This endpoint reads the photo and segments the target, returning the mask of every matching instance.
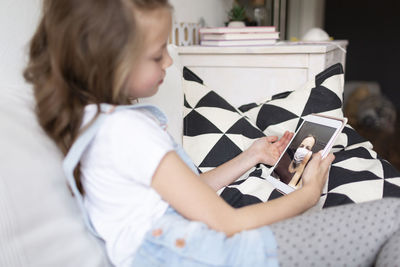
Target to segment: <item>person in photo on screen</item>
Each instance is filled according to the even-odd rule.
[[[310,159],[313,153],[312,154],[312,149],[315,143],[316,143],[316,137],[310,134],[311,135],[306,136],[298,147],[294,155],[293,159],[289,165],[288,169],[290,173],[294,174],[292,178],[289,183],[289,185],[295,188],[296,188],[300,187],[302,183],[301,184],[300,178],[303,172],[305,167]]]

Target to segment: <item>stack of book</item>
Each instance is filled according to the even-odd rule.
[[[257,26],[253,27],[245,27],[239,28],[229,27],[201,28],[199,31],[201,40],[200,44],[203,46],[258,46],[275,44],[279,38],[279,32],[276,32],[276,28],[273,26]]]

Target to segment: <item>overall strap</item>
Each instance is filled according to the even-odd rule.
[[[165,127],[167,122],[167,118],[157,107],[146,104],[140,104],[120,106],[114,106],[107,104],[100,104],[100,113],[93,123],[83,132],[73,144],[63,162],[63,169],[70,187],[74,195],[82,214],[84,222],[93,235],[101,239],[92,224],[84,206],[83,198],[78,189],[73,173],[87,147],[91,143],[107,115],[117,110],[132,109],[145,109],[150,111],[159,121],[161,125]]]

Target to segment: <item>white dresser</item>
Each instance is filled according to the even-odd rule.
[[[280,42],[275,45],[258,47],[220,47],[186,46],[178,47],[181,63],[196,73],[209,87],[217,92],[235,106],[265,99],[267,96],[289,90],[294,90],[323,70],[339,61],[345,67],[346,50],[348,42],[344,40],[321,43],[300,43]]]

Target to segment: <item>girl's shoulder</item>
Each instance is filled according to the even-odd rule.
[[[134,147],[138,148],[141,147],[148,148],[154,150],[171,150],[173,147],[173,143],[169,135],[160,124],[157,119],[152,113],[145,109],[123,109],[107,114],[96,134],[93,144],[96,144],[97,148],[106,149],[106,151],[117,151],[120,153],[127,148]],[[97,113],[97,109],[96,105],[85,107],[85,116],[84,123],[90,123]]]
[[[158,130],[162,130],[161,124],[157,117],[151,112],[145,108],[132,108],[128,109],[116,110],[106,115],[106,117],[101,128],[116,129],[126,128],[126,130],[132,127],[136,129],[143,126],[143,129],[149,128]],[[97,113],[97,105],[92,104],[86,106],[84,111],[83,126],[92,121],[95,117]]]

